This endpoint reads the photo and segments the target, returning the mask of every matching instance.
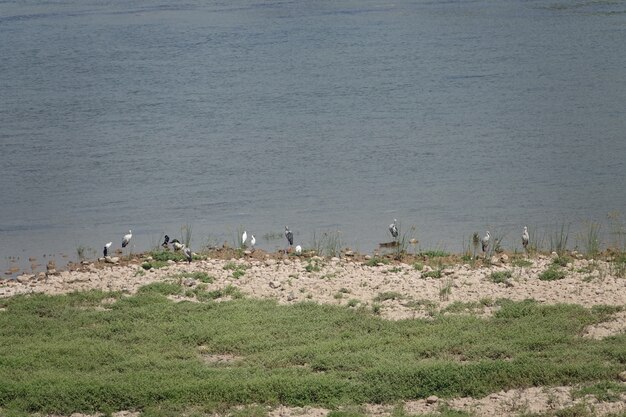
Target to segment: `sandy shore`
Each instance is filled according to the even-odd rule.
[[[428,318],[455,303],[468,303],[454,313],[490,315],[498,308],[495,299],[521,300],[532,299],[545,304],[569,303],[589,307],[597,305],[626,306],[626,278],[617,277],[611,262],[572,258],[562,269],[566,274],[565,278],[554,281],[541,281],[538,276],[552,265],[554,256],[541,255],[527,259],[527,266],[515,266],[506,259],[488,267],[473,267],[468,264],[459,263],[442,267],[440,278],[429,277],[433,267],[396,262],[367,266],[364,257],[347,257],[327,259],[316,257],[299,257],[274,254],[255,253],[241,258],[211,258],[187,264],[170,261],[164,268],[145,270],[140,266],[148,257],[138,257],[123,265],[113,265],[102,262],[86,263],[76,270],[36,275],[22,275],[16,280],[0,282],[0,298],[31,293],[61,294],[95,289],[133,293],[143,285],[160,281],[178,282],[189,289],[201,284],[211,291],[234,285],[247,297],[273,299],[282,304],[308,301],[353,307],[375,308],[383,318],[394,320],[412,318]],[[497,393],[482,399],[460,398],[445,401],[451,408],[473,412],[478,416],[514,416],[523,411],[544,412],[555,408],[570,407],[576,403],[570,395],[571,387],[546,387]],[[611,320],[586,329],[585,337],[601,338],[626,331],[626,310],[614,315]],[[602,403],[589,399],[584,403],[597,415],[626,411],[626,394],[618,402]],[[269,411],[279,416],[301,415],[323,417],[329,410],[282,408]],[[430,413],[441,400],[432,399],[405,403],[405,409],[413,413]],[[203,272],[214,279],[212,283],[204,284],[192,278],[176,278],[183,272]],[[368,406],[368,414],[375,416],[391,415],[391,407]],[[493,282],[491,273],[510,270],[510,277],[500,283]],[[234,265],[239,265],[243,275],[237,278],[233,277]],[[193,298],[172,296],[173,301],[198,301]]]

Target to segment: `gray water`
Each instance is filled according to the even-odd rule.
[[[231,243],[239,226],[257,235],[258,246],[271,250],[285,245],[284,240],[263,239],[269,233],[281,233],[287,223],[296,234],[296,242],[308,247],[314,233],[339,229],[344,244],[366,253],[388,238],[387,225],[396,217],[406,229],[414,224],[421,247],[459,250],[470,234],[490,229],[505,235],[510,248],[518,247],[522,225],[540,229],[563,223],[605,222],[608,212],[626,210],[626,1],[536,0],[468,1],[221,1],[1,0],[0,9],[0,255],[6,264],[11,257],[75,255],[77,246],[98,249],[111,239],[117,247],[128,229],[133,229],[133,251],[146,250],[165,233],[180,238],[180,225],[192,224],[194,249],[209,241]]]

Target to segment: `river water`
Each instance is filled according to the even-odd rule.
[[[179,238],[182,224],[193,227],[192,247],[232,240],[240,227],[257,236],[257,246],[271,250],[285,246],[285,238],[273,239],[289,224],[300,244],[308,247],[314,234],[340,230],[343,244],[367,253],[389,238],[386,226],[397,217],[405,231],[414,225],[422,249],[460,250],[471,233],[489,230],[505,236],[506,247],[517,248],[522,226],[546,230],[558,224],[571,223],[573,234],[589,221],[602,222],[602,232],[608,236],[607,213],[626,212],[626,1],[537,0],[385,1],[358,0],[254,1],[67,0],[63,1],[1,0],[0,11],[0,257],[8,266],[10,259],[64,255],[74,259],[78,247],[98,249],[111,240],[118,247],[124,234],[133,229],[133,251],[147,250],[165,233]]]

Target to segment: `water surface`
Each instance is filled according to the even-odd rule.
[[[267,233],[280,233],[286,223],[296,232],[296,242],[308,246],[315,231],[340,230],[347,246],[369,252],[388,238],[386,227],[396,217],[405,229],[414,224],[421,247],[459,250],[471,233],[488,229],[506,235],[508,247],[518,247],[522,227],[547,228],[564,222],[579,226],[590,220],[604,222],[609,211],[626,212],[626,53],[626,1],[400,1],[276,1],[180,2],[87,0],[55,2],[0,0],[0,255],[7,264],[7,258],[76,253],[76,247],[99,248],[111,239],[118,247],[127,229],[133,229],[135,251],[145,250],[164,233],[179,238],[181,224],[192,224],[194,248],[208,241],[231,243],[239,225],[256,235],[260,246],[269,250],[284,246],[284,241],[262,239]]]

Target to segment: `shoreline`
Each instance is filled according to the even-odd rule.
[[[560,257],[556,254],[537,254],[527,258],[514,254],[496,254],[490,259],[465,262],[457,255],[437,257],[407,256],[401,261],[394,260],[392,255],[380,256],[363,255],[348,251],[341,257],[324,258],[310,254],[301,255],[222,249],[209,252],[208,256],[190,263],[169,259],[165,261],[155,260],[150,254],[161,254],[171,257],[179,256],[174,252],[166,251],[138,254],[129,259],[111,258],[70,264],[67,270],[60,271],[50,268],[47,273],[19,275],[16,279],[0,281],[0,298],[29,293],[62,294],[77,291],[101,290],[135,293],[141,286],[156,282],[175,281],[191,289],[203,284],[210,291],[233,286],[246,297],[273,299],[280,303],[312,302],[376,309],[383,318],[393,319],[428,318],[451,309],[481,315],[490,315],[502,299],[517,301],[532,300],[546,304],[569,303],[589,308],[599,305],[626,307],[626,280],[615,267],[610,259],[589,260],[574,252]],[[549,269],[561,271],[561,279],[543,280],[539,277]],[[212,279],[209,284],[192,278],[179,278],[194,273],[201,273]],[[198,301],[191,297],[182,297],[179,301]]]

